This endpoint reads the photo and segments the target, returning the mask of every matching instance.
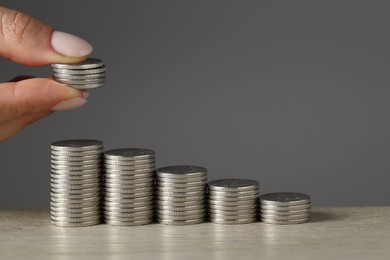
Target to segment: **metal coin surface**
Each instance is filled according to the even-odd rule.
[[[294,210],[286,211],[278,211],[274,210],[264,209],[259,210],[261,213],[262,214],[274,215],[281,216],[298,215],[303,214],[310,214],[311,212],[311,208],[307,208],[307,209]]]
[[[300,193],[284,192],[279,192],[277,193],[270,193],[260,196],[260,200],[261,204],[280,206],[300,205],[310,203],[311,199],[309,195],[304,194]]]
[[[133,221],[120,221],[105,219],[104,222],[109,225],[116,226],[137,226],[150,224],[153,222],[153,218],[148,219]]]
[[[129,160],[148,159],[153,158],[155,157],[155,153],[153,150],[141,148],[125,148],[121,149],[115,149],[107,151],[103,154],[106,159],[112,159]]]
[[[178,221],[178,220],[160,219],[158,217],[157,221],[158,223],[166,225],[180,226],[187,225],[191,225],[203,223],[205,220],[205,218],[194,219],[190,220],[184,220]]]
[[[93,84],[104,83],[105,81],[105,77],[103,78],[95,78],[79,80],[78,79],[60,78],[56,77],[55,79],[56,81],[64,84],[77,85],[86,85]]]
[[[106,68],[104,65],[98,68],[90,69],[76,70],[78,69],[67,69],[57,68],[53,68],[53,72],[56,74],[60,74],[77,75],[96,74],[98,74],[106,72]]]
[[[101,220],[99,219],[100,220],[86,221],[78,223],[72,222],[67,222],[57,221],[51,220],[51,223],[56,226],[63,227],[85,227],[90,226],[97,225],[101,223]]]
[[[250,190],[259,189],[259,182],[254,180],[244,179],[221,179],[219,180],[215,180],[208,183],[208,189],[210,190],[223,191],[237,192],[242,191],[246,191]]]
[[[207,169],[203,167],[196,166],[192,166],[178,165],[179,166],[174,166],[162,167],[156,170],[157,177],[158,176],[162,176],[176,178],[183,178],[194,177],[203,176],[207,173]]]
[[[261,210],[265,209],[279,211],[287,211],[296,210],[307,209],[311,208],[311,203],[302,204],[298,205],[282,206],[269,205],[260,203],[260,206]]]
[[[308,215],[307,213],[305,214],[287,215],[281,215],[269,214],[261,213],[261,219],[265,219],[280,220],[293,220],[305,218],[310,218],[310,212]]]
[[[102,149],[103,145],[103,142],[97,140],[81,139],[76,139],[72,140],[66,140],[54,142],[50,145],[52,150],[63,151],[72,151],[79,152],[89,150],[97,150]]]
[[[73,88],[81,90],[95,89],[96,88],[104,87],[105,84],[103,83],[95,83],[79,84],[70,84],[66,83],[65,85],[66,85]]]
[[[65,64],[58,63],[56,64],[51,64],[52,68],[65,69],[84,69],[90,69],[102,67],[104,65],[102,61],[102,60],[94,58],[88,58],[84,61],[79,63]]]
[[[279,220],[263,218],[262,217],[261,222],[269,224],[285,225],[296,224],[300,224],[305,223],[310,221],[310,217],[305,218],[290,220]]]
[[[215,224],[232,225],[247,224],[255,222],[258,219],[254,218],[243,219],[235,220],[228,220],[220,219],[216,218],[216,219],[209,218],[210,222],[217,223]]]
[[[92,74],[78,75],[73,75],[65,73],[58,73],[54,72],[53,75],[55,79],[69,79],[80,80],[84,80],[98,78],[103,78],[107,75],[106,74],[105,72]]]

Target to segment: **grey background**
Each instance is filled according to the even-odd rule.
[[[92,138],[104,140],[106,149],[124,147],[142,147],[155,149],[158,156],[158,166],[178,164],[192,164],[208,167],[210,179],[238,177],[260,180],[262,193],[276,191],[299,191],[311,194],[315,206],[334,205],[389,205],[390,85],[389,68],[390,54],[389,47],[390,3],[386,1],[94,1],[18,1],[2,1],[2,5],[27,12],[55,28],[82,36],[95,46],[93,57],[102,58],[109,69],[106,87],[92,92],[87,106],[75,111],[58,113],[29,127],[0,146],[0,209],[19,209],[49,208],[50,145],[52,141],[73,138]],[[2,59],[0,81],[6,81],[19,74],[50,75],[50,69],[25,67]]]

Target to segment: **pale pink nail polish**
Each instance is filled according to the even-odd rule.
[[[59,31],[54,31],[52,35],[51,42],[53,49],[57,52],[63,55],[71,57],[82,57],[87,56],[92,52],[93,48],[88,42],[81,38],[72,34],[67,33]]]
[[[86,99],[82,98],[73,98],[61,102],[52,107],[52,110],[55,111],[63,111],[75,109],[80,107],[84,105],[87,101]]]

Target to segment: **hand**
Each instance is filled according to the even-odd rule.
[[[76,36],[55,30],[32,17],[26,14],[0,6],[0,56],[8,59],[14,62],[32,66],[39,66],[57,63],[76,63],[85,60],[92,51],[92,46],[84,40]],[[86,93],[65,86],[47,78],[32,78],[16,82],[0,83],[0,143],[28,125],[51,114],[55,111],[60,111],[72,109],[82,106],[86,103]]]

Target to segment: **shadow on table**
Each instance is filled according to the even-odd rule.
[[[333,214],[330,212],[312,212],[311,215],[311,220],[310,222],[314,223],[318,222],[322,222],[338,220],[343,219],[343,217],[338,215]]]

